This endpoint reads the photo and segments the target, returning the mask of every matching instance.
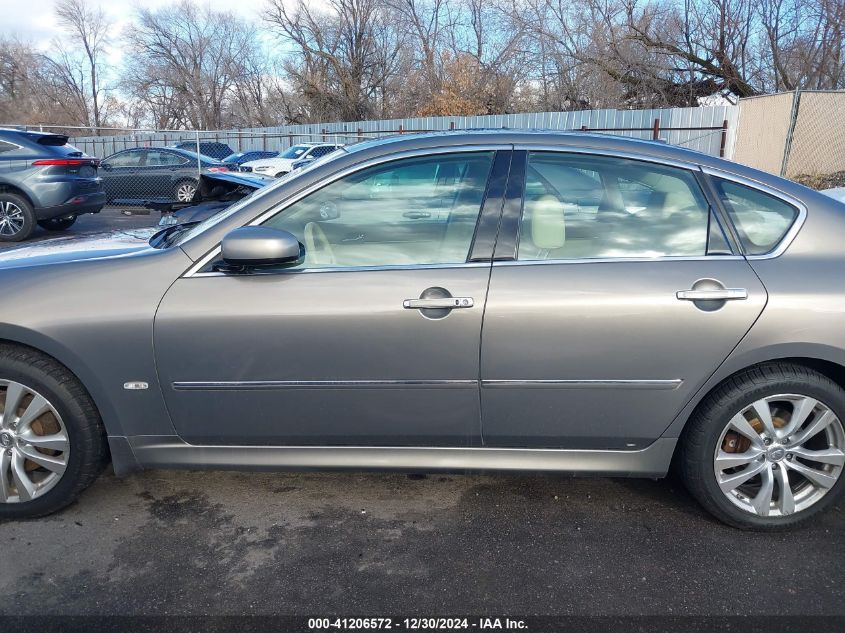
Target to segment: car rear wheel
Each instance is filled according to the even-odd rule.
[[[25,518],[41,516],[54,512],[71,503],[100,473],[106,457],[106,443],[103,428],[93,401],[76,377],[51,358],[29,348],[1,345],[0,350],[0,518]]]
[[[10,193],[0,193],[0,241],[11,242],[21,241],[30,237],[36,226],[36,218],[31,204],[24,198],[18,195]]]
[[[728,380],[707,397],[691,420],[682,438],[678,466],[689,490],[705,508],[722,521],[739,528],[767,530],[783,529],[804,522],[836,501],[845,491],[842,474],[845,463],[845,428],[842,421],[845,410],[845,390],[825,376],[804,366],[788,364],[766,364],[747,370]]]
[[[182,181],[177,184],[174,191],[174,198],[179,202],[186,203],[192,201],[197,189],[197,182],[188,180],[190,181]]]
[[[76,222],[76,215],[68,218],[55,218],[38,221],[38,225],[49,231],[64,231],[71,227]]]

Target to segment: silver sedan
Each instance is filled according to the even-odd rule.
[[[56,511],[72,501],[110,460],[119,475],[145,468],[515,470],[660,478],[675,466],[693,495],[716,517],[739,528],[776,529],[801,523],[842,498],[845,439],[845,289],[843,285],[845,205],[792,182],[698,153],[660,144],[596,135],[497,130],[404,136],[345,147],[198,224],[171,226],[147,240],[108,239],[11,249],[0,260],[0,517],[33,517]]]

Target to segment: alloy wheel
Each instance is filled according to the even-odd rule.
[[[196,186],[191,183],[183,183],[178,186],[176,194],[177,201],[182,202],[191,202],[195,194],[196,190]]]
[[[17,205],[10,201],[0,201],[0,235],[13,236],[23,230],[25,223],[25,218],[23,210]]]
[[[845,464],[845,431],[840,420],[827,405],[812,397],[794,394],[781,394],[762,398],[747,406],[731,418],[721,434],[714,453],[714,468],[717,484],[729,501],[746,512],[764,517],[784,516],[805,510],[819,501],[837,482]]]
[[[15,381],[0,380],[0,503],[12,503],[29,501],[45,494],[57,484],[67,468],[70,451],[70,441],[61,417],[53,405],[35,390]]]

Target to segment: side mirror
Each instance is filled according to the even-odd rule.
[[[294,264],[301,262],[304,257],[304,247],[293,234],[286,231],[258,226],[248,226],[236,229],[228,233],[222,240],[222,258],[226,265],[237,268],[247,268],[259,266]]]
[[[99,168],[104,170],[107,171],[111,171],[112,169],[112,165],[108,163],[104,162],[99,163]]]

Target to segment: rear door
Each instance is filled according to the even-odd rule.
[[[695,166],[670,166],[618,157],[546,151],[517,151],[492,271],[484,324],[481,359],[483,438],[485,445],[606,449],[637,449],[656,439],[751,327],[766,303],[766,291],[743,257],[735,254],[703,192]]]

